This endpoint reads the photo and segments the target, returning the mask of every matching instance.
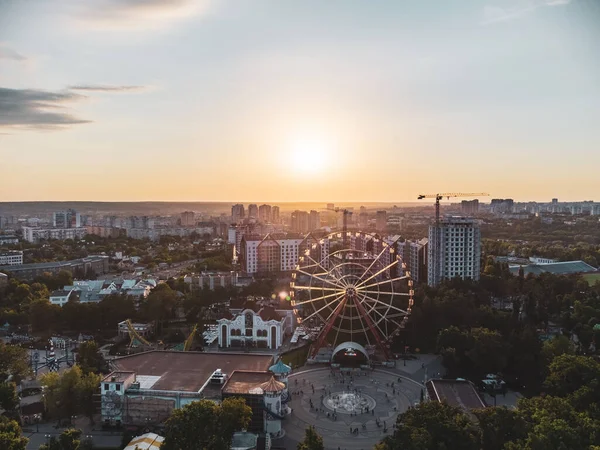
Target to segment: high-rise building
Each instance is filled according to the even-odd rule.
[[[443,280],[458,277],[465,279],[479,280],[480,275],[481,237],[479,223],[474,219],[458,217],[451,217],[440,220],[439,227],[432,225],[429,229],[428,256],[428,284],[435,287]]]
[[[250,204],[248,207],[248,216],[249,218],[258,219],[259,216],[258,211],[258,206],[255,204]]]
[[[368,227],[368,215],[366,212],[362,212],[359,214],[358,221],[358,225],[359,229],[364,230],[366,230]]]
[[[334,203],[327,203],[326,208],[328,210],[334,210],[335,206]]]
[[[195,226],[195,216],[194,212],[190,211],[186,211],[181,213],[181,225],[184,227],[191,227]]]
[[[272,208],[270,205],[264,204],[260,206],[258,210],[258,214],[260,221],[267,223],[267,222],[271,222],[272,218]]]
[[[514,205],[514,199],[491,199],[490,209],[493,214],[512,213]]]
[[[244,206],[243,204],[234,204],[231,209],[232,223],[236,224],[237,223],[244,219],[245,215],[245,211]]]
[[[280,223],[280,210],[279,206],[272,206],[272,208],[271,212],[272,218],[271,219],[272,223],[276,224]]]
[[[376,229],[381,232],[386,230],[387,226],[387,212],[384,210],[380,210],[382,211],[377,211],[376,216]]]
[[[313,231],[319,229],[321,226],[320,218],[320,214],[318,211],[312,210],[310,212],[309,219],[309,223],[308,225],[309,231]]]
[[[403,242],[398,242],[397,246],[398,252],[402,259],[402,262],[406,264],[408,270],[411,274],[412,280],[416,283],[427,281],[427,259],[428,239],[425,238],[418,241],[413,241],[407,240]]]
[[[297,210],[291,213],[291,227],[292,231],[301,233],[305,233],[309,232],[309,212]]]
[[[462,214],[470,216],[476,215],[478,213],[479,209],[479,200],[477,199],[476,199],[468,201],[469,200],[463,200],[461,203],[461,210]]]
[[[54,212],[53,217],[53,228],[76,228],[81,227],[81,221],[80,214],[76,211],[72,209],[69,209],[65,211],[60,211]]]

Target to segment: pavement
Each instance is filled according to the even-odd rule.
[[[82,439],[90,439],[95,447],[120,448],[123,433],[115,431],[104,431],[99,428],[99,424],[95,427],[90,426],[88,418],[76,418],[73,423],[73,428],[77,428],[82,430]],[[23,436],[29,439],[26,450],[38,450],[41,445],[47,443],[51,437],[57,437],[66,429],[65,427],[57,428],[54,423],[41,423],[38,425],[29,425],[23,428]]]
[[[382,368],[352,376],[333,375],[328,367],[313,368],[305,366],[289,376],[289,386],[293,396],[289,404],[293,412],[283,420],[284,437],[274,440],[273,446],[293,450],[303,438],[306,427],[312,424],[323,438],[326,450],[355,450],[370,449],[393,431],[398,415],[419,402],[424,381],[430,377],[444,374],[440,358],[434,355],[420,355],[419,359],[406,361],[398,360],[396,368]],[[375,404],[373,411],[356,413],[351,415],[338,413],[334,419],[331,409],[326,406],[328,395],[343,392],[351,392],[355,390]]]

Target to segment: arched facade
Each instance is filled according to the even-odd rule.
[[[262,309],[257,313],[251,309],[246,309],[232,319],[221,319],[217,321],[221,330],[219,334],[219,347],[243,347],[250,346],[260,348],[278,349],[282,344],[284,336],[285,326],[285,319],[275,315],[274,311]]]
[[[364,347],[356,342],[348,341],[337,346],[332,353],[332,362],[344,366],[356,367],[364,364],[368,364],[369,361],[369,357],[368,353]]]

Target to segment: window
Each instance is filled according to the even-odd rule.
[[[115,391],[119,391],[121,390],[121,386],[120,384],[116,384],[115,389],[117,390]]]
[[[104,390],[108,391],[109,389],[109,385],[110,384],[106,383],[104,385]]]

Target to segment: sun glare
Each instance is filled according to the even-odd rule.
[[[294,139],[291,143],[289,150],[292,167],[295,172],[303,175],[318,174],[324,171],[331,161],[332,155],[332,147],[325,139],[313,137],[303,137]]]

